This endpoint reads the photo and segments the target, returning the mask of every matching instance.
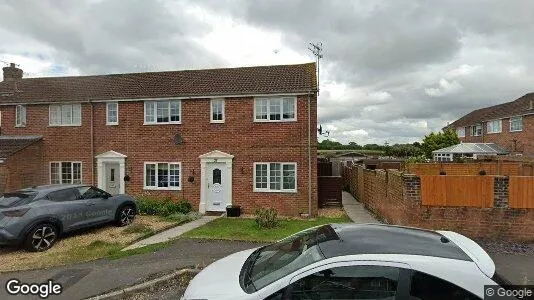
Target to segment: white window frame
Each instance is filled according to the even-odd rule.
[[[15,120],[15,127],[25,127],[26,125],[27,117],[27,113],[26,106],[24,105],[16,105]]]
[[[176,124],[182,124],[182,101],[179,99],[162,99],[160,100],[148,100],[144,101],[144,112],[143,119],[144,125],[153,125]],[[168,102],[168,115],[169,121],[167,122],[158,122],[157,119],[157,103],[159,102]],[[179,116],[179,121],[171,121],[171,112],[170,105],[171,107],[171,102],[177,102],[178,104],[179,113],[178,118]],[[154,121],[147,121],[147,104],[149,104],[150,103],[154,103]]]
[[[523,116],[516,116],[514,117],[510,117],[509,122],[510,127],[509,130],[511,132],[519,132],[523,131]],[[515,119],[520,121],[520,129],[515,129],[515,131],[512,127],[513,122],[512,120]]]
[[[483,131],[483,127],[482,124],[477,124],[472,126],[471,127],[471,136],[482,136]],[[480,132],[482,133],[478,134],[477,133],[477,128],[480,127]]]
[[[182,163],[180,162],[163,162],[159,161],[161,162],[144,162],[143,167],[143,189],[146,190],[181,190],[182,188],[182,180],[183,174]],[[170,187],[172,186],[164,187],[159,187],[157,186],[158,180],[158,170],[157,168],[158,164],[166,164],[168,165],[169,175],[168,173],[169,178],[167,179],[170,179],[170,169],[170,165],[179,165],[179,175],[178,182],[179,186],[177,187]],[[150,164],[155,164],[156,166],[155,173],[156,171],[156,186],[147,186],[146,183],[146,166]],[[168,182],[170,183],[170,180]]]
[[[59,164],[59,178],[60,182],[59,184],[73,184],[74,172],[74,164],[76,163],[80,165],[80,183],[78,184],[83,184],[83,165],[82,161],[53,161],[49,162],[49,180],[50,184],[56,184],[58,183],[52,183],[52,164],[57,163],[55,164]],[[63,183],[62,174],[62,163],[71,163],[71,175],[72,173],[71,182],[69,183]]]
[[[464,137],[466,136],[465,127],[458,127],[456,130],[457,136],[460,137]]]
[[[258,97],[254,98],[254,105],[253,109],[254,111],[253,122],[290,122],[297,121],[297,97],[291,96],[293,97]],[[257,102],[263,100],[268,100],[267,109],[267,119],[257,119],[257,112],[256,108]],[[294,104],[294,118],[284,118],[284,104],[283,106],[284,99],[292,99]],[[270,120],[270,111],[271,101],[280,101],[280,120]]]
[[[223,98],[214,98],[210,100],[210,122],[213,123],[224,123],[225,121],[225,99]],[[214,120],[213,117],[213,113],[214,105],[215,101],[221,101],[222,105],[222,120]]]
[[[263,192],[286,193],[297,193],[297,179],[298,175],[297,168],[297,162],[254,162],[253,175],[253,192]],[[294,165],[295,173],[294,182],[295,180],[295,189],[284,189],[283,186],[284,177],[283,174],[283,165]],[[270,189],[270,182],[271,184],[270,175],[270,164],[274,164],[272,163],[280,164],[281,177],[281,181],[280,190],[276,190]],[[264,165],[267,164],[267,188],[256,188],[256,169],[257,165]]]
[[[107,102],[106,105],[106,125],[118,125],[119,123],[119,103],[117,102]],[[116,109],[116,121],[110,121],[109,118],[110,105],[115,105]]]
[[[72,103],[68,104],[50,104],[49,107],[49,126],[53,127],[70,126],[81,126],[82,120],[82,110],[81,103]],[[62,115],[63,107],[67,107],[68,106],[72,107],[71,108],[71,123],[63,123],[63,119]],[[59,122],[58,124],[53,124],[52,121],[52,108],[55,107],[59,107],[60,111],[60,115]],[[74,112],[75,107],[79,109],[80,113],[80,117],[79,122],[75,123],[74,122]]]
[[[502,120],[500,119],[496,119],[498,120],[494,120],[488,121],[486,126],[487,128],[487,133],[490,134],[501,133],[502,131]],[[499,124],[497,131],[495,128],[495,124]]]

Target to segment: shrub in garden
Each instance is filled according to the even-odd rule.
[[[273,208],[261,208],[257,210],[256,209],[255,216],[256,216],[255,221],[259,228],[273,228],[279,225],[279,220],[277,215],[277,211]]]
[[[164,197],[160,197],[144,194],[137,197],[137,201],[138,209],[139,214],[164,216],[168,216],[177,213],[184,214],[188,214],[192,209],[192,204],[183,199],[177,202],[173,201],[170,197],[166,196]]]

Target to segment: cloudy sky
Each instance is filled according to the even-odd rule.
[[[68,0],[2,0],[0,4],[0,60],[19,64],[26,77],[115,73],[297,63],[309,62],[315,59],[307,49],[309,42],[323,42],[324,56],[321,65],[318,117],[320,123],[331,132],[330,138],[343,142],[372,143],[415,142],[431,131],[439,129],[472,109],[513,100],[534,89],[534,0],[454,0],[438,1],[416,0],[365,1],[329,0],[188,0],[181,1],[101,0],[72,1]]]

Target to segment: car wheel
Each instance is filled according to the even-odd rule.
[[[30,251],[35,252],[45,251],[51,248],[56,241],[58,236],[58,231],[55,225],[48,223],[44,223],[36,226],[30,231],[26,238],[25,243],[25,248]]]
[[[123,227],[121,226],[126,226],[131,224],[134,220],[136,212],[134,208],[135,207],[133,207],[129,205],[125,205],[127,206],[120,207],[117,213],[117,225]]]

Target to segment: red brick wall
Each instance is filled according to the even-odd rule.
[[[350,184],[351,193],[369,209],[383,219],[386,223],[418,227],[439,230],[452,230],[473,238],[496,239],[524,242],[534,242],[534,209],[514,209],[508,207],[506,198],[508,194],[505,187],[507,180],[496,180],[495,191],[495,207],[491,208],[431,206],[424,206],[421,202],[421,187],[420,178],[415,175],[407,175],[395,170],[364,170],[361,166],[345,167],[343,171],[345,183]],[[363,171],[364,175],[358,178],[358,174]]]
[[[526,116],[523,116],[523,130],[519,132],[510,132],[510,119],[508,118],[502,120],[502,132],[500,133],[491,134],[487,133],[487,126],[485,122],[483,125],[483,136],[473,137],[475,136],[470,136],[471,133],[468,127],[466,130],[466,137],[460,138],[462,142],[478,143],[485,142],[492,142],[504,147],[508,150],[517,152],[527,156],[534,156],[534,115],[530,115]],[[514,139],[516,139],[517,143],[514,151]]]
[[[285,215],[296,215],[308,212],[308,148],[307,95],[297,99],[297,122],[260,123],[253,122],[254,102],[252,98],[230,98],[225,101],[225,124],[210,124],[210,99],[182,100],[182,124],[162,125],[143,125],[144,117],[144,109],[143,102],[119,102],[119,126],[105,126],[106,107],[105,103],[94,103],[93,121],[94,125],[94,151],[91,153],[91,104],[82,104],[82,127],[48,127],[48,105],[27,105],[27,126],[23,128],[14,128],[15,108],[11,106],[2,108],[3,135],[43,134],[43,159],[46,164],[51,161],[82,161],[83,183],[97,184],[96,160],[91,157],[112,150],[126,155],[126,173],[132,178],[126,185],[126,193],[137,194],[143,192],[143,163],[149,161],[182,162],[182,190],[165,192],[177,198],[184,198],[191,202],[198,208],[200,193],[200,161],[199,156],[214,150],[219,150],[234,155],[233,164],[233,203],[241,206],[245,213],[251,213],[260,206],[273,207]],[[297,193],[263,193],[253,192],[253,162],[297,162]],[[313,95],[311,100],[312,182],[312,206],[314,215],[317,209],[317,146],[316,129],[317,101]],[[184,143],[180,145],[174,145],[174,137],[178,132],[182,135]],[[43,171],[48,182],[49,171],[46,165]],[[193,183],[188,182],[187,178],[194,175],[195,179]]]
[[[4,193],[6,190],[8,175],[8,170],[5,164],[0,164],[0,193]]]
[[[8,158],[5,164],[6,174],[6,182],[5,191],[11,191],[22,188],[30,187],[36,185],[48,184],[47,176],[44,171],[45,169],[45,164],[43,160],[42,144],[41,140],[25,148]]]

